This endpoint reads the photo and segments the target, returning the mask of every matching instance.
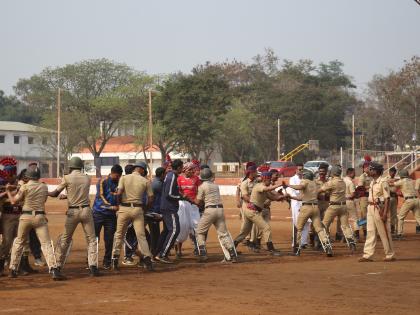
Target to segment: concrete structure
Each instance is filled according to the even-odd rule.
[[[19,171],[27,167],[30,162],[37,162],[41,169],[42,177],[56,177],[56,164],[53,149],[54,144],[51,145],[51,139],[54,132],[50,130],[25,123],[8,121],[0,121],[0,156],[12,156],[16,158],[18,162],[17,166]]]
[[[142,147],[136,144],[134,136],[126,135],[128,136],[120,136],[111,138],[105,146],[100,156],[101,162],[101,176],[109,175],[112,165],[119,164],[123,167],[128,164],[133,164],[140,161],[146,161],[149,165],[151,156],[153,163],[152,167],[153,171],[162,165],[162,157],[159,149],[155,145],[152,149],[147,148],[144,152]],[[96,173],[94,163],[94,158],[91,152],[86,147],[77,152],[73,153],[72,156],[77,156],[85,161],[85,170],[88,175],[95,176]],[[179,159],[186,161],[190,158],[190,156],[175,152],[171,152],[170,155],[172,160]]]

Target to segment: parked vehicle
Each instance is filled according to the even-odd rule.
[[[328,170],[332,169],[331,168],[331,165],[326,161],[320,160],[316,160],[318,161],[309,161],[304,164],[304,169],[307,169],[311,171],[315,174],[319,173],[318,172],[318,169],[321,164],[327,164],[328,166]]]
[[[266,163],[269,165],[270,169],[276,169],[281,177],[291,177],[295,175],[297,167],[293,162],[289,161],[270,161]]]

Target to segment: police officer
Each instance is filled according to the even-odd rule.
[[[346,204],[346,199],[345,195],[346,189],[346,185],[344,181],[341,177],[342,169],[340,165],[334,165],[331,169],[331,173],[332,177],[329,181],[322,185],[320,192],[328,192],[330,196],[330,202],[329,206],[326,211],[324,216],[323,223],[327,231],[328,231],[331,223],[336,216],[340,222],[341,228],[350,250],[355,251],[356,245],[353,238],[353,234],[349,224],[348,217],[348,212]]]
[[[227,229],[225,219],[222,201],[220,195],[219,186],[212,181],[213,177],[213,172],[207,168],[200,171],[200,179],[202,183],[199,187],[195,203],[199,206],[204,205],[205,209],[196,229],[197,239],[199,247],[199,257],[200,261],[206,261],[207,259],[206,240],[208,231],[212,224],[214,225],[217,231],[218,237],[222,246],[229,252],[229,261],[234,262],[238,261],[234,245],[229,232]]]
[[[355,189],[356,189],[355,185],[353,181],[355,177],[355,172],[354,168],[348,168],[346,171],[346,175],[343,179],[346,185],[346,190],[345,194],[346,200],[346,204],[349,215],[349,218],[353,223],[354,234],[357,241],[360,239],[359,228],[357,224],[358,217],[357,210],[354,198],[355,198]]]
[[[398,173],[401,179],[391,184],[393,186],[400,189],[404,199],[404,202],[400,209],[398,216],[398,225],[397,238],[402,238],[403,234],[404,221],[406,217],[410,210],[414,213],[415,218],[418,224],[420,224],[420,209],[415,188],[415,182],[410,178],[407,170],[403,169]]]
[[[263,172],[261,176],[262,183],[256,183],[252,190],[251,195],[248,199],[242,199],[245,201],[242,207],[243,213],[243,223],[239,234],[234,241],[235,247],[251,232],[253,224],[257,225],[258,229],[262,231],[262,240],[266,245],[269,252],[275,256],[279,256],[280,254],[274,247],[271,237],[272,237],[271,227],[262,217],[261,212],[267,199],[275,201],[279,201],[284,199],[284,196],[272,192],[276,189],[282,186],[282,184],[275,185],[271,185],[272,172]]]
[[[395,178],[397,171],[395,167],[393,167],[389,169],[389,175],[386,177],[388,181],[388,183],[390,187],[390,216],[391,228],[391,232],[393,235],[397,233],[398,222],[397,213],[398,200],[397,189],[393,184],[397,179]]]
[[[370,184],[369,193],[367,219],[367,237],[365,243],[363,257],[359,259],[359,262],[371,262],[375,251],[377,236],[378,234],[381,239],[385,254],[385,262],[395,261],[395,256],[389,224],[389,204],[390,192],[388,182],[383,175],[383,166],[380,164],[375,162],[371,162],[369,168],[372,179]]]
[[[298,196],[288,196],[292,199],[302,201],[302,205],[298,216],[296,225],[297,231],[297,239],[296,246],[294,249],[296,256],[300,255],[302,247],[301,241],[303,229],[309,218],[312,220],[312,224],[318,236],[322,246],[328,257],[331,257],[333,254],[331,245],[329,241],[327,233],[321,222],[320,213],[318,206],[318,189],[317,184],[314,180],[314,174],[310,171],[304,171],[302,174],[302,179],[299,185],[286,185],[283,187],[289,187],[296,190],[300,190],[301,194]]]
[[[144,220],[145,207],[151,205],[153,201],[153,194],[150,182],[146,178],[142,176],[142,170],[144,170],[145,164],[143,161],[134,165],[133,173],[122,177],[119,182],[117,194],[121,196],[121,202],[119,206],[117,221],[117,229],[114,236],[114,241],[112,263],[113,270],[118,270],[118,262],[125,233],[130,222],[132,221],[138,242],[138,248],[142,255],[142,262],[147,270],[153,271],[153,266],[151,258],[151,253],[146,238]],[[146,191],[147,197],[147,206],[143,202],[143,196]]]
[[[29,181],[20,187],[19,191],[14,197],[9,188],[7,191],[8,197],[12,205],[17,203],[23,200],[23,211],[20,217],[17,237],[14,242],[11,256],[10,269],[10,277],[16,278],[18,274],[18,267],[22,254],[25,243],[28,241],[29,232],[33,227],[40,240],[42,250],[52,275],[52,280],[64,280],[65,278],[57,267],[54,251],[50,237],[47,222],[45,215],[45,205],[48,195],[48,189],[47,185],[38,181],[40,177],[40,173],[39,169],[29,169],[26,174]]]
[[[369,168],[370,162],[371,164],[370,158],[365,158],[365,161],[362,165],[362,167],[363,173],[359,176],[358,181],[358,187],[357,185],[356,189],[358,192],[360,211],[360,215],[359,215],[361,219],[366,219],[367,213],[368,201],[370,182],[371,184],[372,179],[369,174]],[[366,233],[366,228],[364,225],[363,229],[365,238],[366,238],[367,232]]]
[[[54,191],[49,193],[50,197],[58,197],[65,188],[67,192],[68,209],[66,213],[65,229],[63,234],[59,238],[57,245],[56,252],[58,267],[63,268],[68,254],[68,250],[71,244],[74,231],[79,224],[82,224],[86,239],[88,248],[88,264],[91,276],[99,276],[98,263],[97,240],[95,234],[94,221],[89,199],[90,177],[82,172],[84,165],[82,160],[78,157],[72,157],[69,162],[69,174],[64,176],[61,182]]]

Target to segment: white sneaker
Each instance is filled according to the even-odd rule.
[[[34,265],[37,266],[41,267],[45,266],[45,261],[44,263],[42,259],[35,259],[34,261]]]

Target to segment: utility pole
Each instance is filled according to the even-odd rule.
[[[152,92],[150,88],[149,90],[149,102],[148,106],[149,116],[149,143],[150,163],[150,177],[152,177],[153,169],[153,156],[152,158],[153,150],[153,137],[152,130],[153,126],[152,121]]]
[[[277,154],[278,160],[280,160],[281,154],[281,150],[280,133],[280,118],[278,118],[277,123]]]
[[[353,114],[352,116],[352,166],[354,169],[355,165],[355,118]]]
[[[62,89],[58,88],[57,103],[57,157],[56,161],[57,165],[57,179],[60,175],[60,156],[61,152],[60,147],[61,127],[61,90]]]

